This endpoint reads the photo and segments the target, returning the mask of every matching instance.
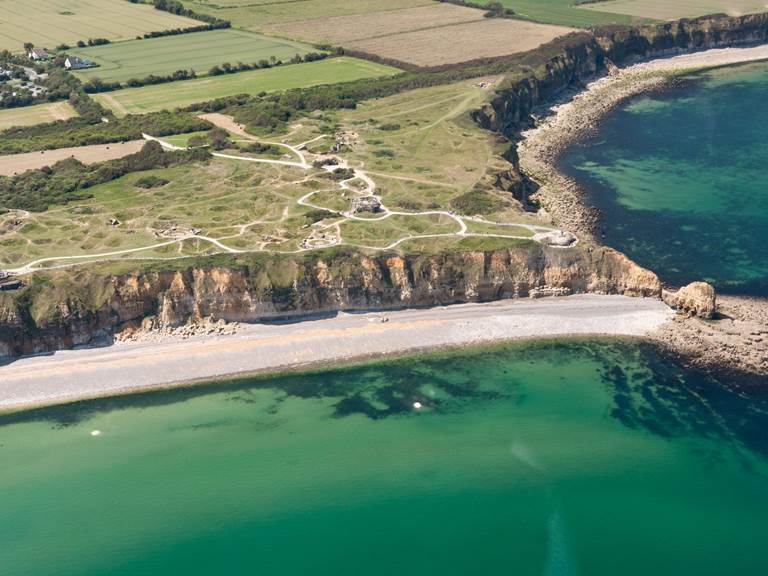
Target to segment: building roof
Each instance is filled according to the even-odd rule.
[[[30,54],[34,57],[42,58],[46,58],[49,56],[46,50],[41,48],[33,48],[30,52]]]

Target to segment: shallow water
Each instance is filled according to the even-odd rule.
[[[500,574],[530,575],[768,574],[764,536],[768,530],[768,397],[740,392],[669,363],[648,345],[621,341],[573,340],[520,344],[488,350],[424,356],[301,375],[251,380],[95,402],[1,418],[0,438],[0,574],[7,575],[279,574],[283,575]]]
[[[588,190],[591,202],[602,210],[605,241],[656,272],[666,281],[679,285],[704,278],[726,292],[768,296],[768,105],[768,62],[711,71],[693,76],[683,86],[661,94],[636,98],[607,116],[595,137],[568,150],[559,163],[562,170],[582,183]]]

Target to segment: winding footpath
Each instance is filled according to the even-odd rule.
[[[324,230],[333,229],[335,233],[327,240],[311,243],[305,238],[296,250],[280,253],[295,254],[334,246],[345,245],[375,251],[390,250],[409,240],[460,237],[479,237],[535,241],[557,248],[568,248],[578,244],[578,238],[560,229],[524,223],[506,223],[490,221],[480,217],[461,216],[449,210],[434,210],[415,212],[389,210],[376,193],[377,186],[375,180],[361,167],[351,167],[345,159],[334,156],[335,163],[323,167],[328,173],[340,169],[352,170],[352,176],[338,182],[338,188],[317,190],[307,193],[296,201],[298,205],[327,212],[342,219],[320,228]],[[276,251],[261,247],[248,250],[235,249],[222,241],[243,236],[250,227],[264,222],[255,221],[234,226],[240,229],[240,233],[224,238],[215,238],[195,233],[183,234],[169,240],[141,247],[116,251],[68,256],[53,256],[35,260],[19,267],[5,270],[8,275],[21,275],[40,270],[66,268],[86,263],[103,262],[191,240],[207,242],[224,253],[237,254],[252,252]],[[340,226],[347,221],[374,223],[393,217],[442,217],[455,221],[458,229],[453,232],[422,234],[409,234],[394,240],[384,246],[375,246],[343,241]],[[283,148],[297,160],[281,160],[212,152],[214,157],[237,161],[260,163],[295,168],[308,171],[315,166],[303,151],[307,145],[326,137],[320,136],[294,146],[286,143],[260,140],[248,133],[230,118],[219,113],[201,115],[204,119],[247,141]],[[317,194],[336,190],[350,192],[360,198],[371,198],[380,206],[374,216],[366,217],[358,215],[352,211],[342,211],[311,202],[311,198]],[[469,231],[468,222],[504,228],[524,229],[532,234],[527,235]],[[187,149],[144,133],[144,140],[158,142],[165,150],[175,151]],[[134,257],[129,259],[161,259],[174,260],[189,257],[185,255],[168,258]],[[376,173],[381,177],[408,180],[407,178]],[[354,181],[362,182],[362,186],[353,187],[349,184]],[[287,207],[281,221],[288,217]]]

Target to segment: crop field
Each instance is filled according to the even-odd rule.
[[[484,19],[484,11],[442,3],[399,10],[352,15],[327,17],[319,19],[285,23],[273,26],[273,30],[285,36],[317,42],[327,42],[336,45],[346,45],[351,41],[391,35],[405,32],[473,21],[480,21]]]
[[[61,102],[49,103],[23,107],[6,109],[0,110],[0,130],[4,130],[11,127],[18,126],[25,126],[67,119],[77,115],[77,112],[66,102]]]
[[[90,38],[106,38],[112,40],[125,40],[152,31],[197,26],[200,22],[155,9],[151,6],[131,3],[124,0],[23,0],[0,0],[0,50],[5,49],[15,52],[22,52],[24,42],[31,42],[38,46],[52,49],[62,43],[74,44],[79,40],[86,40]]]
[[[52,165],[59,161],[73,157],[86,164],[90,164],[122,157],[139,151],[145,143],[142,139],[120,143],[100,144],[68,148],[62,148],[19,154],[0,156],[0,175],[10,176],[34,169],[38,169]]]
[[[386,12],[419,6],[435,5],[434,0],[388,0],[384,3],[380,0],[301,0],[285,2],[276,2],[272,0],[206,0],[200,1],[190,0],[184,4],[200,13],[204,13],[231,21],[234,27],[255,31],[280,33],[276,26],[290,22],[299,22],[329,17],[375,13],[379,13],[383,17]]]
[[[678,0],[671,2],[664,0],[613,0],[611,1],[585,5],[585,9],[629,15],[630,16],[650,18],[660,20],[670,20],[688,17],[694,17],[716,13],[726,13],[730,15],[739,15],[751,13],[765,12],[768,8],[768,2],[764,0]]]
[[[251,64],[263,59],[269,60],[272,56],[286,61],[296,54],[305,54],[312,51],[311,47],[293,41],[271,38],[255,33],[238,30],[226,29],[141,40],[136,40],[72,50],[73,54],[93,60],[99,67],[77,71],[76,75],[84,81],[97,77],[105,81],[124,81],[134,78],[141,79],[151,74],[166,75],[180,69],[193,69],[199,75],[206,74],[211,67],[227,62],[234,64],[241,62]]]
[[[497,57],[530,50],[557,37],[572,32],[572,28],[534,23],[520,20],[506,19],[485,19],[475,22],[471,22],[355,41],[347,43],[345,47],[391,59],[424,67],[436,66],[463,62],[480,58]]]
[[[190,80],[137,88],[132,88],[94,95],[96,100],[120,116],[130,113],[144,113],[187,106],[193,103],[244,93],[253,94],[291,89],[335,82],[341,82],[397,74],[398,69],[348,57],[337,57],[314,62],[290,65],[213,77]]]

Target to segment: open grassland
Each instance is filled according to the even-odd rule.
[[[695,17],[715,13],[726,13],[730,15],[741,15],[768,11],[768,1],[764,0],[676,0],[672,2],[665,0],[612,0],[612,1],[583,5],[584,9],[621,14],[638,17],[666,20]]]
[[[484,11],[448,4],[441,3],[424,6],[379,12],[341,16],[334,16],[275,25],[273,30],[285,36],[317,42],[326,42],[336,45],[345,45],[352,41],[373,38],[417,30],[431,28],[472,21],[484,20]]]
[[[123,143],[101,144],[69,148],[62,148],[29,153],[0,156],[0,175],[10,176],[24,172],[28,170],[37,169],[52,165],[59,161],[72,157],[77,159],[86,164],[104,161],[119,158],[139,151],[145,143],[142,139]]]
[[[16,52],[22,51],[24,42],[31,42],[38,46],[52,48],[62,43],[74,44],[79,40],[86,40],[90,38],[106,38],[112,40],[125,40],[152,31],[198,26],[200,22],[161,11],[147,5],[135,4],[122,0],[0,0],[0,48]]]
[[[202,2],[191,0],[184,3],[195,11],[231,21],[234,27],[255,31],[278,32],[275,26],[290,22],[299,22],[335,16],[375,13],[383,14],[389,11],[434,4],[434,0],[388,0],[384,3],[380,0],[298,0],[281,2],[258,0],[206,0]]]
[[[389,209],[402,211],[450,210],[452,200],[488,183],[488,175],[504,169],[508,164],[498,156],[504,145],[497,142],[497,137],[479,128],[469,117],[469,111],[481,105],[488,96],[494,79],[484,79],[437,87],[417,90],[380,99],[363,102],[356,110],[339,112],[335,121],[353,144],[341,154],[353,165],[361,165],[377,184],[377,192]],[[503,193],[498,195],[500,216],[508,206]],[[319,140],[316,146],[327,145],[326,140]],[[301,138],[309,138],[313,134],[304,134]]]
[[[296,54],[305,54],[313,49],[309,46],[295,42],[268,37],[255,33],[228,29],[124,42],[73,50],[74,54],[94,61],[99,67],[77,71],[76,75],[84,81],[97,77],[110,82],[144,78],[150,74],[167,75],[181,69],[193,69],[198,74],[206,74],[211,67],[227,62],[234,64],[240,62],[251,64],[263,59],[268,60],[273,56],[286,61]]]
[[[329,83],[335,83],[396,74],[398,69],[348,57],[339,57],[320,61],[238,73],[229,75],[183,81],[138,88],[125,89],[113,92],[93,95],[97,101],[120,116],[130,113],[144,113],[187,106],[193,103],[244,93],[253,94],[291,89]]]
[[[488,4],[494,1],[500,2],[503,6],[513,9],[519,17],[545,23],[579,27],[588,27],[613,23],[628,24],[639,19],[623,14],[601,12],[599,8],[588,11],[577,5],[577,0],[475,0],[479,4]],[[670,0],[667,4],[676,4],[678,0]]]
[[[33,214],[12,209],[0,216],[0,267],[49,267],[89,261],[167,259],[224,252],[261,251],[288,253],[329,246],[348,246],[366,250],[441,249],[450,246],[495,246],[530,242],[531,230],[523,225],[540,224],[535,216],[525,213],[507,192],[495,188],[495,175],[509,166],[500,156],[507,144],[500,136],[484,131],[469,118],[469,111],[484,103],[498,78],[489,78],[424,89],[361,103],[356,110],[336,110],[301,119],[284,134],[272,134],[264,140],[284,144],[281,155],[249,154],[230,146],[224,158],[131,174],[88,190],[94,197]],[[337,159],[349,168],[342,179],[310,165],[313,159],[326,157],[333,146]],[[374,193],[386,207],[384,212],[349,214],[355,198]],[[225,116],[211,114],[208,118],[229,129],[238,145],[247,146],[250,136]],[[150,175],[160,179],[156,187],[144,188],[138,185]],[[456,207],[455,200],[469,197],[466,209]],[[185,145],[185,138],[170,139],[176,145]],[[249,161],[257,157],[266,163]]]
[[[423,67],[427,67],[458,63],[483,58],[498,57],[530,50],[557,37],[574,31],[570,28],[533,23],[521,20],[507,19],[483,19],[483,20],[380,37],[349,42],[344,47]]]
[[[207,164],[195,164],[131,174],[109,183],[92,187],[93,198],[21,217],[22,225],[10,227],[9,222],[20,218],[14,211],[0,217],[0,263],[7,265],[49,256],[74,256],[118,251],[153,246],[148,252],[163,255],[197,254],[216,248],[208,242],[193,239],[181,244],[170,242],[175,234],[197,227],[209,235],[224,236],[236,235],[242,230],[233,223],[253,223],[243,234],[254,248],[261,244],[263,234],[286,235],[290,222],[280,222],[285,207],[295,204],[295,200],[307,190],[300,183],[305,175],[299,171],[255,163],[215,160]],[[146,190],[136,186],[138,179],[154,174],[169,181],[167,185]],[[298,215],[291,229],[293,236],[306,221]],[[111,219],[117,219],[120,225],[110,225]],[[297,206],[297,215],[306,210]]]
[[[16,126],[25,126],[67,119],[77,115],[76,111],[66,102],[55,102],[30,106],[0,110],[0,131]]]

